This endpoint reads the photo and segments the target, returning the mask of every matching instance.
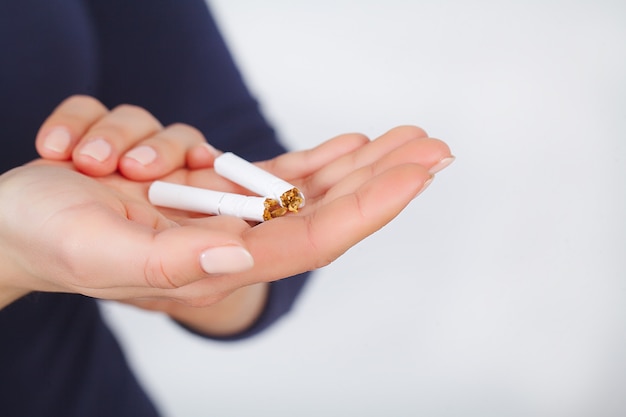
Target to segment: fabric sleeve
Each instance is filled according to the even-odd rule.
[[[123,103],[130,103],[142,106],[151,112],[165,125],[177,122],[187,123],[201,130],[209,142],[220,149],[234,151],[249,159],[266,159],[284,151],[273,130],[262,116],[257,102],[247,89],[230,53],[204,0],[88,0],[91,6],[101,62],[98,89],[102,101],[110,107]]]
[[[273,130],[262,115],[258,103],[247,89],[231,55],[204,0],[89,0],[95,25],[101,72],[98,77],[99,98],[109,107],[124,103],[136,104],[149,110],[165,125],[177,122],[187,123],[201,130],[209,142],[218,149],[232,151],[252,161],[270,158],[285,151]],[[221,340],[235,340],[258,334],[290,310],[310,274],[304,274],[272,283],[266,307],[254,326],[243,333]]]
[[[180,323],[187,330],[198,335],[221,341],[235,341],[244,339],[258,335],[270,327],[291,310],[296,300],[301,292],[307,281],[310,273],[305,273],[299,275],[270,283],[270,289],[267,302],[265,308],[254,324],[243,332],[227,336],[218,336],[203,334]]]

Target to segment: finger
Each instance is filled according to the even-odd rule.
[[[421,128],[410,126],[401,126],[391,130],[375,140],[360,148],[353,153],[347,154],[324,167],[317,172],[308,181],[307,188],[317,194],[322,193],[328,189],[340,179],[352,172],[358,169],[373,163],[385,155],[412,140],[427,138],[427,134]]]
[[[255,269],[226,277],[215,277],[210,284],[217,290],[226,291],[235,283],[240,286],[260,281],[272,281],[325,266],[336,259],[348,249],[389,222],[420,192],[428,185],[430,174],[422,166],[409,164],[396,167],[376,177],[364,184],[354,193],[343,196],[311,212],[309,207],[305,207],[302,212],[310,211],[310,215],[298,216],[287,216],[264,223],[250,229],[243,236],[245,244],[255,258]],[[179,297],[191,296],[195,292],[200,292],[207,282],[200,281],[175,290]]]
[[[255,267],[246,272],[213,277],[209,280],[199,280],[188,285],[171,290],[169,295],[193,305],[209,305],[236,288],[262,281],[273,281],[328,265],[351,247],[389,222],[417,195],[427,187],[432,176],[423,166],[408,164],[395,167],[363,184],[354,193],[343,196],[316,209],[308,206],[302,210],[302,216],[287,216],[260,224],[248,230],[243,236],[245,244],[255,260]],[[202,298],[197,294],[206,294]]]
[[[162,126],[154,116],[144,109],[136,106],[128,105],[120,105],[92,125],[72,152],[73,162],[80,171],[93,176],[101,176],[109,174],[117,170],[120,156],[140,141],[162,130]]]
[[[311,149],[300,151],[287,153],[270,160],[257,163],[260,167],[286,180],[301,178],[308,176],[335,160],[343,156],[353,152],[371,142],[365,135],[356,134],[344,134],[331,139]]]
[[[353,159],[354,168],[358,168],[367,165],[377,160],[383,155],[396,149],[409,141],[424,138],[428,138],[428,134],[421,128],[414,126],[398,126],[388,131],[373,141],[368,147],[364,147],[354,154],[349,156]]]
[[[371,164],[360,168],[342,177],[329,188],[327,189],[328,184],[323,184],[317,183],[314,179],[307,183],[302,187],[305,194],[313,198],[318,195],[323,196],[322,202],[332,200],[342,195],[354,192],[362,184],[374,177],[394,167],[406,164],[416,164],[420,165],[432,173],[431,168],[434,165],[445,155],[449,156],[449,150],[446,144],[436,139],[428,138],[422,138],[408,141],[394,150],[384,155],[378,160]],[[321,188],[316,189],[316,186]]]
[[[323,194],[341,180],[355,171],[371,166],[390,155],[386,160],[387,168],[392,161],[398,164],[409,163],[418,164],[429,168],[450,155],[450,149],[444,142],[424,136],[420,136],[422,129],[410,127],[395,128],[359,150],[353,155],[348,155],[323,168],[306,180],[305,184],[301,184],[302,188],[307,190],[307,195],[315,196]]]
[[[75,276],[84,277],[79,283],[72,286],[75,291],[99,298],[114,299],[123,299],[141,297],[170,297],[170,290],[185,286],[196,281],[209,278],[214,275],[222,275],[242,271],[252,267],[254,262],[248,251],[244,248],[242,239],[239,235],[242,228],[239,222],[232,230],[213,230],[201,225],[188,225],[166,228],[159,231],[116,217],[113,221],[100,221],[97,241],[85,252],[68,251],[70,258],[69,264]],[[64,239],[64,245],[84,244],[85,236],[80,233],[69,233]],[[110,217],[110,213],[105,213],[105,217]]]
[[[356,243],[378,230],[394,218],[420,193],[430,184],[432,177],[424,167],[414,164],[406,164],[392,168],[362,184],[355,192],[341,196],[320,207],[311,218],[308,228],[309,242],[305,243],[312,250],[317,249],[317,267],[323,266],[333,261]]]
[[[108,113],[108,109],[95,98],[80,95],[69,97],[60,104],[44,122],[36,136],[35,145],[38,152],[42,158],[57,160],[68,160],[76,143],[94,123]]]
[[[210,166],[218,152],[208,145],[200,131],[186,124],[174,124],[145,139],[138,142],[120,158],[119,165],[120,172],[129,179],[138,180],[151,180],[159,178],[175,170],[186,166],[188,157],[192,160],[192,164],[197,167]]]
[[[194,170],[205,168],[209,168],[213,166],[214,159],[222,153],[216,149],[208,143],[202,143],[202,144],[191,147],[187,153],[187,157],[186,164],[187,168]]]

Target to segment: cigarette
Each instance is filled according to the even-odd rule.
[[[212,215],[229,215],[251,221],[262,222],[284,215],[287,211],[274,199],[262,197],[241,195],[158,181],[154,181],[150,186],[148,196],[150,201],[153,205]]]
[[[282,207],[292,212],[297,212],[299,208],[303,207],[305,203],[304,195],[293,185],[275,176],[240,157],[230,152],[225,152],[214,160],[214,168],[217,174],[259,195],[278,201]]]

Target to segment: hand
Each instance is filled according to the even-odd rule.
[[[92,224],[98,224],[93,215],[102,220],[101,227],[70,231],[76,245],[62,245],[57,249],[68,249],[59,256],[53,253],[50,259],[66,259],[68,263],[55,262],[61,266],[60,277],[68,277],[68,281],[50,286],[50,290],[78,292],[103,298],[125,299],[137,297],[150,301],[135,302],[147,308],[164,310],[179,318],[186,319],[190,313],[209,312],[229,304],[219,301],[238,288],[250,289],[260,287],[249,284],[274,280],[329,264],[350,247],[391,220],[416,195],[431,181],[431,174],[452,161],[448,147],[440,141],[428,138],[419,128],[404,127],[393,130],[372,142],[360,135],[342,135],[312,150],[286,154],[258,165],[298,185],[307,197],[307,206],[300,212],[253,227],[240,220],[221,216],[198,219],[187,213],[167,211],[169,219],[146,202],[146,185],[129,181],[116,174],[99,179],[110,188],[94,187],[91,180],[79,176],[56,181],[56,185],[81,178],[78,188],[91,189],[83,196],[88,200],[77,204],[82,208],[92,205],[100,209],[88,213]],[[238,192],[242,190],[218,176],[210,169],[192,171],[180,167],[163,180]],[[224,256],[201,256],[204,247],[221,248],[226,240],[228,248],[239,254],[239,262],[234,255],[226,269],[216,261],[229,262]],[[114,162],[104,170],[91,170],[101,162],[83,158],[83,171],[104,174],[116,167]],[[51,167],[59,176],[45,173],[46,181],[77,173],[60,172],[58,167]],[[135,249],[117,254],[119,236],[126,236],[124,247]],[[58,159],[74,156],[75,165],[85,154],[71,150]],[[172,237],[187,234],[197,236],[198,241],[183,238],[174,246]],[[197,306],[215,305],[209,309],[190,309],[176,302]],[[72,141],[78,150],[89,134]],[[246,263],[246,246],[252,254],[254,266]],[[162,173],[182,162],[161,165]],[[146,178],[136,174],[131,168],[125,172],[129,177]],[[41,273],[46,276],[50,270],[44,261]],[[42,263],[25,260],[22,265],[35,266]],[[122,225],[127,234],[111,233]],[[241,298],[242,290],[224,301]],[[198,166],[210,164],[210,154]],[[176,252],[166,252],[165,247],[176,247]],[[91,240],[91,248],[78,243]],[[112,229],[106,226],[113,220],[118,221]],[[34,241],[47,237],[35,233]],[[74,207],[65,207],[62,211],[73,212]],[[208,235],[216,237],[212,247]],[[44,248],[58,248],[46,242]],[[76,188],[70,195],[82,193]],[[89,275],[90,282],[82,282]],[[111,276],[118,280],[111,284]],[[38,178],[41,172],[31,174]]]
[[[68,169],[68,164],[39,162],[15,169],[3,175],[0,184],[0,201],[6,202],[0,209],[0,225],[5,263],[14,267],[15,287],[33,290],[77,292],[98,298],[119,299],[155,297],[170,299],[194,305],[213,304],[235,289],[255,283],[271,281],[327,265],[356,243],[380,228],[398,214],[430,181],[432,168],[451,155],[443,142],[425,137],[420,129],[406,127],[393,130],[372,142],[359,135],[343,135],[308,151],[290,153],[260,164],[264,168],[298,185],[307,197],[307,205],[298,213],[271,220],[253,227],[243,220],[225,216],[196,218],[184,213],[169,212],[168,218],[146,200],[147,183],[134,182],[114,174],[97,179],[90,178]],[[228,183],[209,169],[196,170],[178,169],[163,180],[237,191],[237,187]]]
[[[144,109],[136,106],[122,105],[109,111],[104,105],[94,98],[86,96],[72,96],[61,103],[42,125],[36,138],[36,148],[43,159],[63,161],[71,160],[77,170],[91,176],[104,176],[117,171],[128,179],[141,181],[156,179],[178,168],[184,167],[194,169],[211,166],[218,151],[207,144],[202,134],[191,126],[180,124],[163,127],[157,119]]]
[[[361,135],[342,135],[309,151],[289,153],[269,161],[258,163],[261,167],[292,182],[303,190],[308,204],[299,213],[271,220],[253,227],[243,226],[242,239],[256,261],[253,269],[184,285],[170,292],[191,305],[211,307],[195,308],[160,297],[134,302],[143,308],[164,311],[199,331],[211,334],[229,334],[233,326],[225,326],[223,320],[210,320],[214,317],[232,317],[232,304],[251,305],[264,293],[264,287],[250,283],[269,281],[324,266],[331,262],[356,243],[388,222],[431,182],[434,174],[453,162],[449,149],[443,142],[428,138],[420,128],[402,127],[394,129],[373,142]],[[205,171],[178,178],[174,175],[169,179],[191,185],[236,192],[245,191]],[[240,289],[231,293],[235,287]]]
[[[0,177],[0,262],[2,266],[4,303],[32,290],[74,292],[105,299],[153,299],[143,304],[148,308],[160,308],[182,320],[190,319],[190,314],[211,315],[211,309],[190,309],[170,301],[196,306],[226,305],[218,302],[236,290],[258,282],[267,282],[327,265],[356,243],[388,222],[422,190],[431,178],[431,169],[449,158],[449,149],[442,142],[424,137],[417,128],[394,129],[372,143],[357,134],[340,136],[312,150],[287,154],[261,164],[265,168],[293,182],[307,195],[307,206],[298,213],[269,221],[253,227],[240,219],[223,216],[196,218],[187,214],[171,212],[168,218],[146,201],[147,183],[130,181],[116,174],[94,179],[71,170],[69,163],[38,162],[10,171]],[[179,169],[163,179],[237,192],[237,187],[228,183],[209,169],[195,170]]]
[[[113,172],[119,164],[120,173],[131,179],[153,179],[187,163],[187,168],[210,165],[216,151],[207,152],[207,147],[198,146],[205,141],[192,127],[178,125],[164,130],[154,117],[142,109],[130,106],[119,107],[110,112],[94,99],[80,96],[71,98],[62,103],[44,124],[36,143],[42,155],[62,159],[71,157],[77,168],[92,175],[104,175]],[[428,138],[425,132],[418,128],[404,127],[390,132],[372,143],[362,135],[344,135],[312,151],[287,154],[259,165],[300,186],[307,196],[308,205],[297,218],[308,221],[312,208],[322,209],[338,197],[354,192],[369,179],[391,168],[405,164],[416,164],[429,171],[442,168],[436,164],[451,162],[449,150],[442,142]],[[275,274],[262,274],[268,280],[289,275],[287,265],[293,266],[294,273],[320,266],[333,260],[355,243],[383,225],[371,224],[370,229],[360,228],[355,236],[345,235],[343,240],[334,238],[319,247],[330,254],[329,258],[321,261],[315,256],[309,257],[319,264],[295,266],[294,260],[308,261],[303,256],[297,256],[290,261],[275,263],[285,266],[285,272],[278,272],[275,267],[270,268]],[[231,191],[245,192],[211,173],[182,169],[169,178],[187,179],[195,185],[221,189],[230,187]],[[52,152],[45,139],[49,132],[58,133],[60,128],[72,138],[61,152]],[[142,154],[148,146],[156,151],[150,155],[160,154],[161,158],[140,165],[132,154]],[[103,139],[107,139],[108,158],[102,158],[98,153]],[[388,189],[394,193],[397,187],[399,196],[386,198],[391,203],[402,195],[400,183]],[[254,256],[257,262],[271,252],[270,247]],[[423,188],[425,181],[423,175],[416,177],[416,184]],[[132,146],[136,147],[119,160],[115,157]],[[335,221],[344,224],[340,217],[333,219],[329,217],[328,222],[334,228]],[[271,223],[272,231],[286,221]],[[349,221],[356,217],[344,211],[343,215]],[[328,230],[322,230],[318,234],[323,237]],[[190,149],[185,152],[179,152],[186,146]],[[178,152],[165,152],[168,148]],[[383,208],[387,201],[378,204]],[[262,230],[270,227],[263,224]],[[258,232],[256,227],[253,236]]]
[[[90,97],[76,96],[63,102],[43,125],[37,139],[37,146],[43,156],[60,159],[71,158],[77,168],[91,175],[104,175],[112,173],[119,165],[119,172],[131,179],[154,179],[186,164],[186,169],[176,172],[179,182],[190,174],[193,184],[223,189],[230,185],[224,180],[200,171],[193,172],[188,169],[211,165],[216,151],[201,145],[205,139],[190,126],[178,125],[164,129],[157,120],[143,109],[130,106],[121,106],[110,112],[100,103]],[[356,188],[370,174],[367,170],[375,166],[378,174],[390,167],[407,163],[417,164],[432,171],[440,161],[450,162],[449,148],[439,141],[429,139],[422,129],[406,127],[394,130],[373,142],[360,135],[345,135],[318,148],[314,151],[288,154],[260,165],[282,177],[300,185],[307,196],[308,206],[302,213],[308,213],[311,206],[319,205]],[[70,142],[63,147],[63,152],[53,152],[47,140],[50,132],[66,134]],[[149,154],[154,159],[139,158],[142,163],[133,156]],[[133,146],[119,161],[117,157]],[[106,158],[100,154],[105,149]],[[351,173],[358,168],[361,173]],[[246,192],[236,188],[232,191]],[[343,179],[349,173],[351,178]],[[105,139],[108,146],[102,144]]]
[[[284,154],[274,159],[259,163],[261,167],[296,185],[305,194],[307,205],[298,212],[251,227],[240,221],[240,235],[245,246],[250,251],[255,262],[254,267],[245,271],[194,282],[178,282],[168,295],[193,305],[209,305],[237,288],[259,282],[275,280],[328,265],[351,247],[392,220],[409,202],[429,185],[435,173],[454,161],[447,144],[429,137],[422,129],[406,126],[393,129],[374,141],[370,141],[362,135],[342,135],[311,150]],[[175,172],[167,180],[195,186],[238,192],[246,191],[218,177],[208,169],[181,174]],[[230,219],[223,229],[236,232]],[[222,227],[219,215],[212,227]]]
[[[211,165],[217,151],[207,144],[201,134],[194,128],[180,124],[163,128],[153,116],[143,109],[133,106],[120,106],[110,111],[94,98],[83,96],[74,96],[60,104],[41,127],[37,139],[37,147],[42,157],[54,160],[71,160],[74,164],[64,164],[68,168],[74,168],[91,175],[103,176],[116,170],[130,179],[143,180],[155,179],[179,167],[197,168]],[[204,327],[215,333],[233,333],[248,326],[262,310],[266,293],[266,286],[246,287],[213,308],[210,314],[204,311],[201,318]],[[15,286],[4,286],[0,281],[0,308],[30,290],[37,289],[55,291],[55,285],[49,286],[42,282],[27,282],[19,269],[8,274],[8,265],[2,262],[2,271],[13,278]],[[16,177],[28,178],[48,184],[45,191],[63,189],[80,180],[78,176],[52,171],[48,174],[45,170],[32,170],[25,176],[21,173]],[[42,245],[43,250],[51,253],[51,258],[62,257],[62,247],[55,241],[46,241],[44,235]],[[89,203],[98,204],[106,202],[91,194],[92,190],[83,190],[74,186],[75,193]],[[92,217],[77,215],[75,227],[91,226]],[[250,257],[245,250],[238,251],[236,255],[244,257],[244,261],[251,261]],[[90,292],[84,290],[61,287],[60,291]],[[17,254],[38,258],[38,253],[25,252]],[[72,278],[72,271],[60,272],[61,276]],[[0,243],[5,240],[10,244],[10,236],[0,235]],[[246,268],[246,262],[235,263],[235,268]],[[106,236],[97,240],[107,245]],[[27,256],[23,259],[25,264],[31,264]],[[7,179],[5,175],[0,178],[0,183]],[[215,263],[210,270],[217,271]],[[16,218],[16,224],[21,224],[20,219]],[[81,256],[79,252],[70,255]],[[43,174],[45,178],[37,178]]]

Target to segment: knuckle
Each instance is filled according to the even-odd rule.
[[[366,135],[361,133],[353,133],[348,135],[347,135],[349,139],[354,141],[356,144],[363,145],[368,143],[372,140]]]
[[[116,138],[135,138],[159,131],[162,127],[160,123],[152,114],[142,107],[130,104],[122,104],[117,106],[96,124],[92,130],[93,134],[99,133]]]
[[[75,108],[94,107],[101,108],[105,108],[104,104],[103,104],[97,99],[91,96],[78,94],[70,96],[61,102],[61,106],[65,106]]]
[[[184,140],[191,143],[202,143],[206,141],[204,136],[200,130],[190,125],[183,123],[175,123],[169,126],[165,129],[174,135],[173,136],[177,138],[177,140]]]
[[[136,123],[137,120],[141,120],[145,124],[150,126],[154,128],[160,128],[161,125],[157,118],[144,108],[137,105],[129,104],[120,104],[113,109],[112,113],[120,115],[125,119],[131,119]]]
[[[62,101],[54,110],[47,122],[49,123],[53,120],[56,124],[60,120],[64,123],[72,124],[85,121],[85,117],[90,120],[94,118],[108,113],[108,109],[98,100],[90,96],[82,95],[73,95]]]
[[[126,103],[123,103],[118,105],[112,109],[112,111],[117,112],[131,113],[135,115],[151,115],[148,111],[141,107],[140,106]]]
[[[392,128],[389,133],[390,133],[410,139],[426,138],[428,135],[426,131],[420,127],[411,125],[403,125]]]

